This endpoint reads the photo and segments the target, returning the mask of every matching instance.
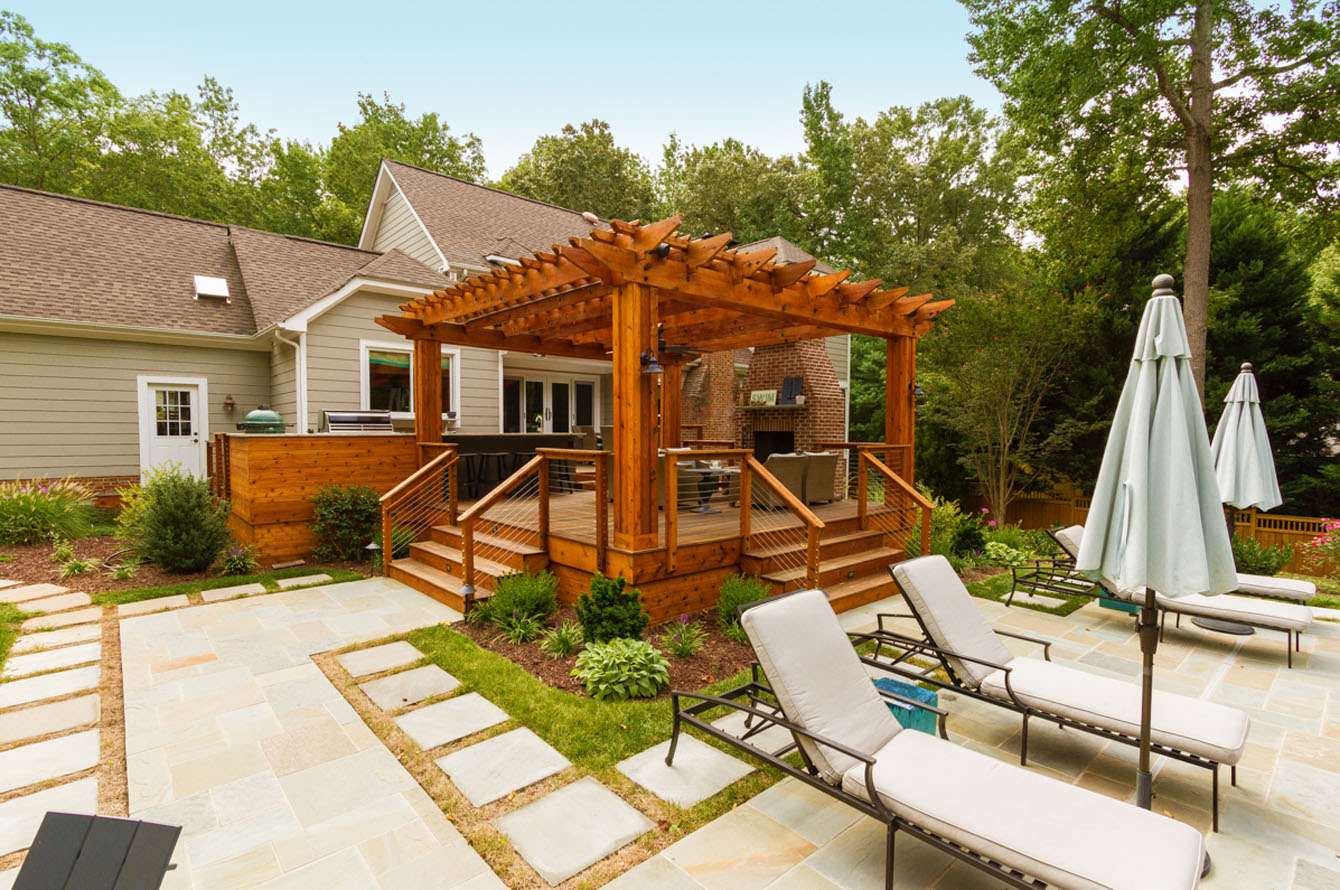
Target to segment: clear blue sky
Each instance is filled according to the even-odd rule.
[[[0,5],[26,16],[42,39],[66,42],[128,94],[167,89],[190,90],[208,73],[234,89],[244,118],[288,138],[328,141],[338,123],[356,120],[356,92],[388,93],[413,115],[435,110],[456,130],[480,136],[491,176],[499,175],[542,134],[557,132],[564,124],[598,117],[611,123],[616,139],[656,163],[669,132],[698,145],[731,136],[773,154],[797,152],[804,144],[797,116],[804,84],[826,79],[833,84],[835,105],[848,117],[873,115],[883,108],[965,93],[995,112],[1001,102],[994,88],[974,75],[966,59],[967,14],[953,0],[916,0],[732,3],[405,2],[300,4],[238,0],[110,3],[87,0],[0,0]]]

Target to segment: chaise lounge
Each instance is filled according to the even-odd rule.
[[[766,678],[720,696],[674,692],[674,729],[666,763],[672,763],[679,734],[685,723],[737,747],[887,825],[885,889],[893,888],[896,833],[901,831],[989,873],[994,880],[1021,890],[1191,890],[1199,884],[1205,842],[1195,829],[1166,817],[1006,763],[935,736],[901,728],[865,670],[886,665],[857,655],[821,590],[807,590],[775,597],[743,611],[741,622]],[[755,733],[775,725],[790,731],[800,747],[803,769],[711,725],[707,713],[722,706],[747,713]],[[943,714],[919,703],[897,699],[906,704]]]
[[[911,616],[880,615],[877,658],[886,644],[902,651],[893,661],[904,676],[954,690],[977,699],[1009,708],[1022,714],[1021,763],[1027,763],[1028,728],[1030,716],[1134,746],[1138,745],[1141,720],[1141,686],[1050,662],[1050,642],[1034,637],[994,629],[977,608],[965,586],[944,557],[933,554],[888,567],[911,612]],[[1155,690],[1153,704],[1153,750],[1159,754],[1212,770],[1212,821],[1218,830],[1219,765],[1230,765],[1232,783],[1236,786],[1236,765],[1244,753],[1250,725],[1247,715],[1232,707]],[[1043,646],[1043,659],[1015,656],[1000,640],[1003,635]],[[885,628],[885,618],[914,617],[925,638],[918,640]],[[925,670],[914,669],[907,660],[913,655],[930,656],[937,664]],[[929,676],[936,668],[943,669],[949,683]]]

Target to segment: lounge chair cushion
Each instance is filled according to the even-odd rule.
[[[1242,622],[1250,625],[1284,631],[1303,631],[1312,624],[1314,617],[1313,609],[1302,605],[1231,595],[1205,596],[1197,594],[1176,598],[1157,596],[1157,607],[1170,612]]]
[[[1074,525],[1055,531],[1054,536],[1072,560],[1077,558],[1083,531],[1083,525]]]
[[[1035,658],[1017,657],[1010,662],[1010,686],[1021,702],[1036,709],[1135,737],[1140,733],[1141,689],[1138,684],[1111,678]],[[1153,741],[1224,764],[1236,764],[1243,754],[1250,724],[1248,716],[1240,710],[1211,702],[1156,690],[1153,696]],[[981,692],[1003,701],[1011,701],[1005,687],[1005,671],[997,671],[982,681]]]
[[[929,555],[900,563],[893,567],[893,574],[916,613],[920,617],[933,644],[948,650],[1001,665],[1007,664],[1014,656],[1004,645],[979,610],[947,559],[940,555]],[[997,668],[946,656],[950,666],[966,685],[975,688]]]
[[[1313,582],[1297,579],[1265,576],[1243,573],[1237,573],[1238,592],[1291,600],[1302,604],[1317,596],[1317,587]]]
[[[821,589],[790,594],[744,612],[741,622],[761,666],[787,718],[808,730],[839,742],[848,747],[872,756],[901,729],[876,691]],[[801,737],[799,744],[826,781],[836,786],[846,771],[859,761]]]
[[[918,732],[902,732],[877,752],[873,781],[886,806],[903,819],[1054,886],[1068,890],[1191,890],[1197,886],[1204,850],[1202,835],[1194,828],[1157,814]],[[843,777],[843,789],[867,798],[864,767],[858,764]]]

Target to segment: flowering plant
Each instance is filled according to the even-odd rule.
[[[1303,557],[1305,564],[1321,573],[1340,580],[1340,520],[1332,519],[1322,519],[1322,533],[1305,544]]]

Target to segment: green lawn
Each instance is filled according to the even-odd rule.
[[[0,603],[0,669],[3,669],[11,647],[18,635],[20,622],[29,616],[10,603]]]
[[[280,589],[276,579],[321,573],[329,574],[336,582],[359,580],[366,577],[359,573],[343,569],[318,566],[300,566],[286,569],[244,576],[217,577],[172,585],[101,592],[92,594],[93,603],[101,605],[115,605],[180,594],[191,594],[212,589],[254,583],[261,583],[272,591]]]

